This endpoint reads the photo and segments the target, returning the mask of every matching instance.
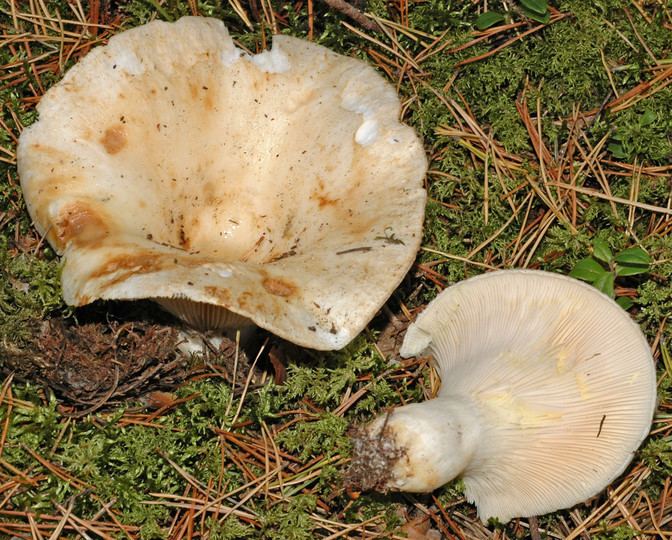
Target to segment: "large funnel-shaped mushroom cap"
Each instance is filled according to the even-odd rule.
[[[398,122],[400,105],[393,88],[365,64],[296,38],[275,36],[272,51],[249,57],[235,47],[224,25],[216,19],[186,17],[175,23],[155,22],[114,36],[107,46],[94,49],[44,96],[39,106],[40,120],[22,134],[18,150],[19,170],[28,208],[38,229],[64,258],[63,289],[66,302],[79,306],[97,299],[157,298],[170,309],[201,323],[221,324],[225,313],[236,313],[293,342],[318,349],[341,348],[360,331],[397,286],[412,263],[420,241],[425,199],[422,181],[427,166],[423,148],[413,130]],[[181,298],[200,304],[192,311]]]
[[[505,522],[513,517],[537,515],[572,506],[598,493],[622,472],[649,431],[656,402],[655,371],[650,349],[640,329],[615,302],[590,286],[570,278],[552,273],[525,270],[495,272],[470,279],[448,288],[433,301],[407,331],[401,353],[407,357],[430,351],[437,363],[442,383],[437,402],[455,397],[472,401],[474,414],[480,417],[480,437],[462,472],[468,499],[476,502],[481,518],[496,516]]]

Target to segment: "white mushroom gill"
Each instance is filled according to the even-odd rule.
[[[46,93],[38,106],[39,121],[23,131],[18,148],[18,168],[27,205],[36,227],[64,259],[62,279],[66,303],[82,306],[96,299],[153,299],[188,322],[205,328],[253,323],[297,344],[318,349],[340,349],[359,333],[393,291],[411,266],[420,242],[426,194],[422,183],[427,164],[422,145],[412,128],[399,123],[400,104],[394,88],[369,66],[309,42],[281,35],[274,37],[272,50],[252,56],[238,50],[221,20],[187,16],[174,23],[155,21],[112,37],[108,45],[95,48]]]
[[[572,506],[598,493],[624,470],[649,430],[656,401],[655,372],[650,349],[640,329],[616,303],[590,286],[561,275],[525,270],[496,272],[473,278],[448,288],[433,301],[408,329],[401,352],[404,357],[431,353],[443,383],[435,399],[394,410],[358,432],[351,476],[369,488],[428,492],[461,475],[468,500],[475,502],[482,520],[494,516],[505,522],[514,517],[537,515]],[[367,477],[374,463],[378,473]]]

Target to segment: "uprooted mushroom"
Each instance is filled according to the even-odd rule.
[[[340,349],[361,331],[409,270],[420,242],[426,195],[422,183],[427,161],[415,131],[399,123],[400,103],[392,86],[361,61],[341,56],[315,44],[285,36],[275,36],[272,50],[249,56],[237,48],[220,20],[187,16],[175,23],[153,22],[110,38],[108,45],[94,49],[40,100],[38,122],[22,132],[18,150],[18,166],[27,206],[37,228],[64,259],[62,280],[65,302],[78,306],[100,299],[151,299],[195,326],[209,328],[240,327],[253,323],[295,343],[317,349]]]
[[[514,517],[529,517],[569,507],[592,497],[623,472],[649,431],[656,402],[656,378],[650,349],[640,329],[616,303],[595,288],[562,275],[536,271],[516,270],[491,273],[463,281],[443,291],[408,329],[400,354],[406,357],[431,354],[443,383],[435,399],[396,408],[356,432],[349,481],[351,489],[370,489],[418,492],[429,492],[461,475],[468,501],[475,502],[482,520],[495,516],[504,522]]]

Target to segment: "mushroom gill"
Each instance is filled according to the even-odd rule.
[[[352,487],[421,492],[431,491],[459,476],[463,479],[467,500],[474,502],[483,521],[494,516],[505,522],[515,517],[530,517],[569,507],[592,497],[622,473],[648,433],[656,403],[656,376],[650,348],[640,329],[615,302],[591,286],[565,276],[540,271],[514,270],[490,273],[463,281],[442,291],[408,329],[400,352],[404,357],[431,354],[443,384],[434,399],[397,408],[357,431],[354,444],[355,453],[350,474]]]

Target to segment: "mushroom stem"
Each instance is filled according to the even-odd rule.
[[[191,329],[184,329],[180,332],[178,349],[183,353],[189,355],[205,355],[209,347],[206,343],[207,340],[211,346],[218,347],[225,338],[243,345],[248,344],[254,335],[257,327],[250,319],[219,306],[193,301],[183,298],[154,298],[155,302],[165,310],[188,324]]]
[[[213,352],[221,351],[224,343],[228,343],[233,344],[242,350],[251,340],[256,327],[245,327],[239,330],[232,330],[201,331],[193,329],[184,326],[178,333],[177,351],[188,357],[192,356],[201,357],[206,356]],[[239,333],[239,337],[235,335]]]
[[[372,488],[383,491],[430,492],[463,473],[472,461],[482,429],[476,405],[468,398],[452,396],[443,396],[421,403],[403,406],[377,418],[366,427],[355,430],[353,437],[353,457],[347,480],[348,486],[351,490]]]

